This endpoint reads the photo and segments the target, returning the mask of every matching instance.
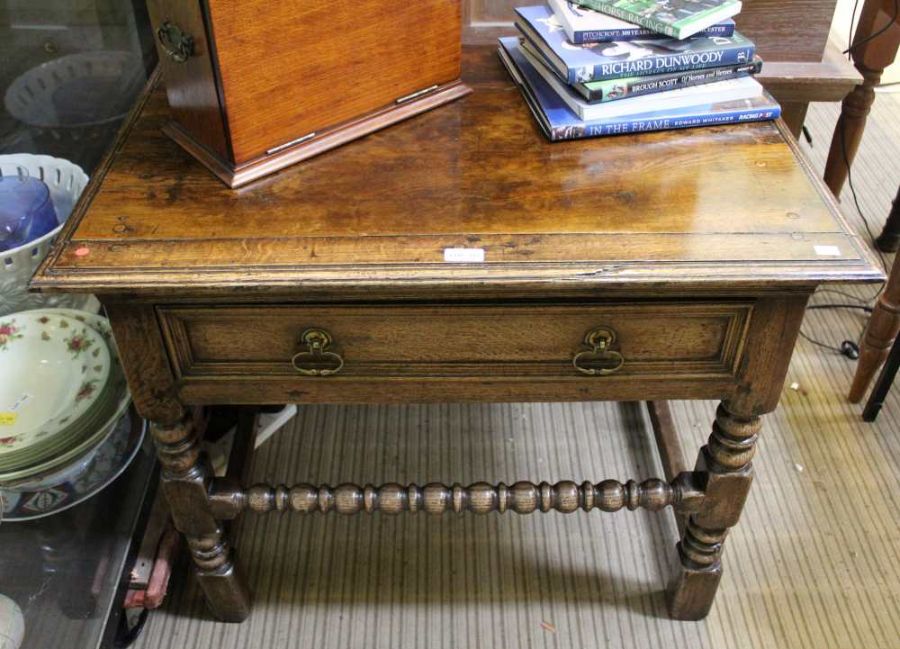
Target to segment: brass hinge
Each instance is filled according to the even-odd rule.
[[[418,98],[422,96],[432,92],[438,89],[439,85],[435,84],[435,85],[429,87],[399,98],[395,100],[396,105],[397,104],[405,103]]]
[[[270,149],[266,151],[267,156],[281,151],[294,146],[311,139],[315,137],[317,133],[313,132],[296,139]]]

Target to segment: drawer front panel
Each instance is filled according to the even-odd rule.
[[[160,306],[158,312],[175,372],[182,381],[235,378],[284,379],[323,381],[469,377],[602,380],[602,376],[589,376],[576,368],[572,361],[580,352],[579,362],[585,369],[600,368],[618,376],[666,378],[730,377],[736,374],[752,309],[749,303],[651,303],[635,305],[522,305],[498,307],[446,305],[414,306],[237,306],[222,308]],[[331,336],[326,362],[314,366],[339,370],[331,376],[306,376],[300,371],[313,356],[301,335],[311,329],[324,331]],[[585,335],[601,327],[616,339],[600,350],[585,344]]]

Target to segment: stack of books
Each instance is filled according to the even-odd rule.
[[[753,77],[763,67],[753,42],[735,30],[733,18],[741,9],[740,0],[548,0],[549,4],[516,8],[519,36],[500,39],[499,56],[518,86],[545,134],[552,141],[639,132],[774,119],[780,115],[780,106]]]

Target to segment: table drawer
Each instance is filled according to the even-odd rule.
[[[439,378],[469,377],[603,380],[605,376],[686,377],[728,377],[736,374],[752,309],[751,303],[647,303],[633,304],[524,304],[512,306],[419,305],[399,306],[249,305],[218,307],[161,306],[157,309],[173,366],[179,380],[242,378],[276,379],[290,377],[307,381],[339,381],[348,379]]]

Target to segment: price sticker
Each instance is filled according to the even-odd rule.
[[[482,248],[446,248],[444,251],[444,261],[450,263],[483,263],[485,260],[485,250]]]
[[[818,256],[840,256],[841,254],[840,248],[838,246],[830,245],[815,245],[814,247],[815,251]]]

